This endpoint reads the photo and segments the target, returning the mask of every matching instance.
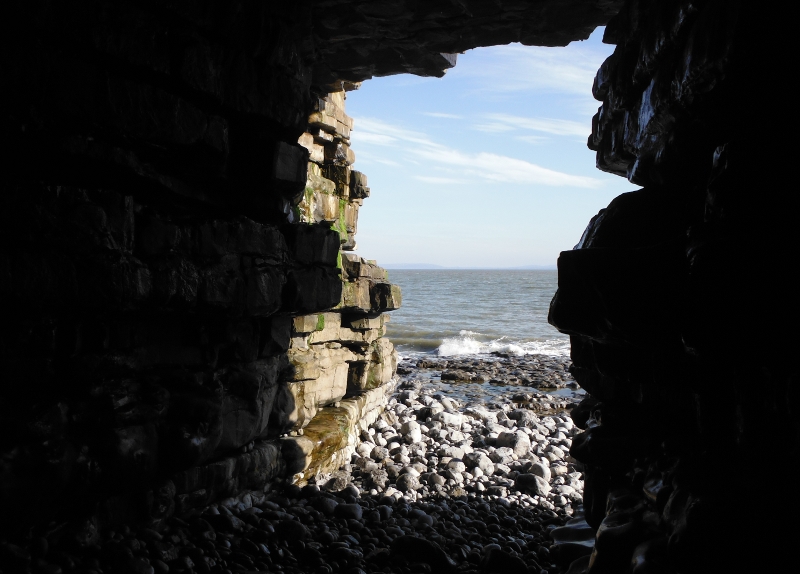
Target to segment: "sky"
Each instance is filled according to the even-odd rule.
[[[459,55],[457,65],[442,78],[424,78],[405,74],[368,80],[358,90],[347,93],[346,110],[356,123],[350,141],[357,160],[352,168],[367,174],[371,195],[360,209],[357,234],[358,254],[381,264],[431,264],[452,267],[554,266],[560,251],[574,247],[591,217],[618,195],[637,188],[626,180],[595,169],[595,154],[585,146],[599,104],[590,93],[595,72],[614,48],[601,42],[603,28],[599,28],[588,40],[557,48],[528,47],[517,44],[475,49]]]

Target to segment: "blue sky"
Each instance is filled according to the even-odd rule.
[[[526,47],[517,44],[472,50],[458,56],[458,64],[442,78],[423,78],[407,75],[368,79],[359,90],[347,93],[347,113],[356,120],[351,142],[357,158],[354,168],[367,174],[371,193],[360,210],[357,235],[358,253],[381,264],[423,263],[462,267],[507,267],[531,265],[554,265],[560,251],[570,249],[579,239],[590,218],[619,194],[637,188],[624,179],[595,169],[595,154],[585,147],[591,128],[591,119],[600,104],[590,94],[595,71],[614,48],[601,43],[602,29],[598,29],[588,40],[559,48]]]

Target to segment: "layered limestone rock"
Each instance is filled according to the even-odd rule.
[[[339,232],[343,250],[352,251],[357,247],[354,238],[357,228],[358,210],[369,193],[364,175],[351,169],[356,157],[350,147],[350,133],[353,128],[353,120],[345,114],[345,91],[328,94],[315,100],[315,112],[309,117],[309,129],[297,141],[309,151],[308,175],[304,194],[293,215],[300,221],[306,223],[326,223]]]
[[[321,472],[333,470],[348,460],[354,450],[358,433],[374,420],[382,408],[397,366],[397,355],[391,343],[383,337],[389,317],[385,312],[397,309],[402,301],[399,287],[389,283],[387,272],[372,261],[366,261],[354,253],[358,211],[369,192],[365,175],[351,169],[356,157],[350,147],[350,135],[354,121],[345,113],[345,91],[327,94],[316,99],[307,130],[297,141],[310,152],[305,193],[292,214],[302,223],[329,227],[338,232],[341,245],[339,256],[342,284],[341,299],[331,312],[296,317],[292,324],[292,334],[288,357],[293,369],[293,374],[286,388],[289,395],[286,403],[294,405],[281,421],[282,428],[290,430],[294,436],[283,446],[290,472],[300,484]]]

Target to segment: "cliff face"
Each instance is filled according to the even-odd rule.
[[[798,461],[796,335],[783,334],[798,318],[790,271],[797,254],[793,220],[798,201],[778,175],[791,165],[783,138],[786,111],[782,38],[790,37],[779,18],[744,2],[662,0],[485,1],[298,1],[281,5],[253,0],[153,3],[37,0],[11,3],[5,10],[3,133],[11,144],[3,156],[2,293],[0,420],[2,526],[16,530],[66,515],[157,524],[167,515],[283,477],[301,482],[345,459],[358,428],[377,414],[396,364],[391,344],[382,338],[386,312],[398,307],[400,296],[379,267],[352,254],[358,209],[369,193],[365,176],[353,170],[343,92],[368,77],[404,72],[440,76],[462,49],[514,41],[542,45],[563,45],[608,22],[605,40],[618,46],[591,88],[602,103],[589,141],[599,168],[628,178],[644,190],[620,196],[592,220],[577,249],[562,254],[550,322],[571,335],[575,377],[592,396],[581,409],[588,430],[572,451],[586,466],[586,519],[600,527],[593,571],[618,571],[642,553],[660,551],[681,571],[708,571],[739,556],[697,553],[709,540],[725,549],[768,544],[795,510],[770,515],[759,535],[741,528],[740,494],[752,491],[749,459]],[[782,439],[761,441],[767,427]]]

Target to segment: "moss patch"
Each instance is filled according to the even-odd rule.
[[[348,238],[347,230],[345,220],[345,210],[348,203],[346,199],[339,199],[339,215],[337,221],[331,225],[331,229],[336,231],[339,233],[341,242],[346,242]]]
[[[317,324],[315,330],[317,331],[321,331],[324,329],[325,325],[325,321],[324,314],[320,314],[318,315]]]

